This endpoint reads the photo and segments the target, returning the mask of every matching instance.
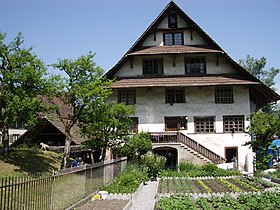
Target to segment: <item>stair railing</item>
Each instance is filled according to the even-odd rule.
[[[225,159],[219,155],[210,150],[204,146],[200,144],[194,140],[185,135],[180,132],[178,132],[178,138],[179,142],[183,143],[183,144],[197,152],[210,160],[215,164],[225,163]]]

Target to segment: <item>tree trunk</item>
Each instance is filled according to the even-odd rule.
[[[72,137],[71,137],[70,133],[66,133],[66,136],[64,149],[63,164],[63,166],[64,170],[67,166],[67,161],[70,155],[70,145],[72,141]]]
[[[2,128],[2,138],[3,148],[2,153],[6,155],[9,153],[9,137],[8,126],[6,125],[5,124]]]

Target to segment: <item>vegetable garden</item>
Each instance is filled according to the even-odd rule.
[[[169,198],[163,198],[157,203],[156,210],[168,210],[172,209],[181,210],[189,209],[194,210],[198,209],[199,210],[203,209],[206,210],[215,210],[213,209],[226,210],[236,209],[243,210],[253,210],[251,209],[260,210],[264,210],[279,209],[280,203],[280,192],[266,192],[258,194],[256,193],[242,194],[234,198],[228,195],[222,196],[224,197],[215,196],[208,198],[201,197],[195,200],[191,197],[185,196],[173,196]]]
[[[174,209],[178,210],[191,209],[203,209],[207,210],[216,209],[268,209],[279,209],[280,205],[280,201],[279,196],[280,196],[279,185],[264,181],[260,178],[252,177],[244,177],[237,176],[233,177],[201,177],[197,178],[187,177],[173,177],[161,178],[159,181],[157,197],[160,199],[156,206],[156,210],[165,210]]]
[[[235,192],[239,193],[244,192],[257,192],[265,190],[266,188],[270,188],[275,186],[274,184],[266,182],[261,179],[252,177],[221,177],[213,178],[215,177],[195,178],[177,178],[171,177],[173,178],[161,178],[159,182],[158,193],[161,194],[169,193],[172,194],[201,193],[222,193]]]

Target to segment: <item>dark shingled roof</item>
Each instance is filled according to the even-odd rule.
[[[127,55],[146,55],[173,54],[186,54],[205,53],[220,53],[224,52],[220,50],[216,50],[208,48],[202,47],[198,47],[182,45],[177,45],[173,46],[156,46],[150,47],[132,52]]]

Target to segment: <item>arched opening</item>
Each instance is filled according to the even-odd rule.
[[[153,153],[156,154],[160,155],[165,157],[166,159],[165,169],[175,170],[177,169],[177,165],[178,155],[177,149],[169,147],[161,147],[153,149]]]

